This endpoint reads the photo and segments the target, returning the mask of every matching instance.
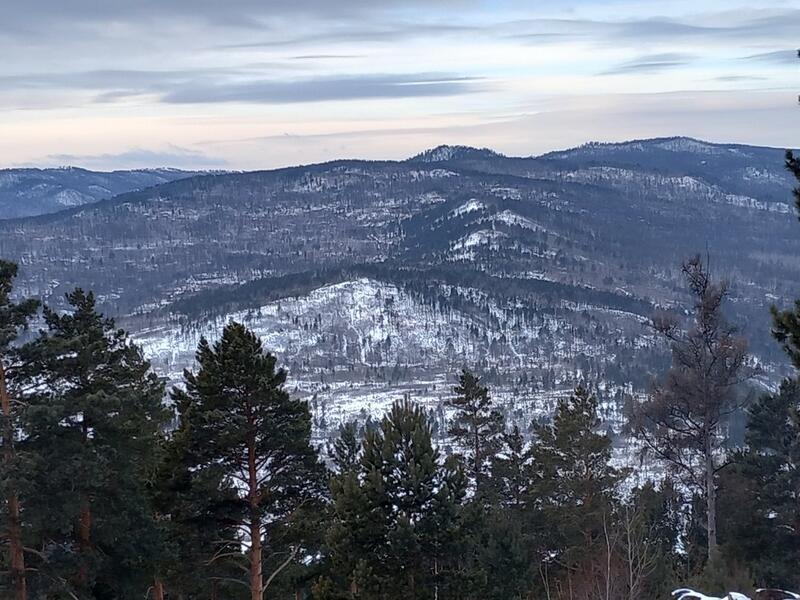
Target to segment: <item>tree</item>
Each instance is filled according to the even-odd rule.
[[[191,403],[177,401],[178,426],[162,444],[158,468],[151,489],[153,509],[164,541],[164,551],[156,562],[154,577],[154,600],[159,600],[157,590],[166,588],[188,598],[205,597],[208,590],[212,600],[217,600],[220,592],[233,593],[227,580],[238,574],[233,560],[228,559],[227,554],[232,552],[238,558],[238,543],[231,544],[225,541],[236,539],[237,532],[235,526],[239,497],[231,482],[226,482],[223,470],[218,467],[199,470],[194,467],[199,463],[193,452],[197,445],[192,438],[197,419]]]
[[[152,372],[140,349],[131,343],[126,333],[96,310],[94,295],[78,289],[66,295],[72,312],[61,314],[45,306],[44,316],[47,329],[22,349],[37,388],[30,394],[24,416],[25,448],[32,466],[31,478],[34,491],[29,497],[35,528],[45,552],[39,553],[48,560],[41,570],[63,574],[55,579],[70,585],[82,596],[105,589],[109,594],[124,595],[125,586],[137,588],[143,583],[135,578],[150,576],[149,556],[154,552],[155,532],[145,486],[155,466],[155,457],[167,416],[162,403],[164,392],[163,384]]]
[[[750,565],[759,584],[769,587],[796,588],[800,583],[797,567],[800,562],[800,452],[800,381],[788,378],[782,384],[778,392],[764,395],[750,408],[747,432],[747,447],[740,455],[734,468],[723,478],[722,489],[727,493],[722,505],[725,525],[723,541],[727,541],[728,554],[735,560]]]
[[[18,353],[15,347],[20,331],[27,327],[29,319],[34,315],[38,308],[38,301],[29,299],[16,303],[11,300],[13,282],[17,274],[17,264],[0,260],[0,419],[0,435],[2,451],[2,469],[0,473],[0,487],[5,505],[4,509],[5,525],[2,529],[7,537],[9,578],[14,600],[27,600],[27,586],[25,560],[20,513],[20,497],[19,488],[21,475],[18,471],[15,433],[18,429],[19,406],[13,401],[8,373],[14,369],[18,360]]]
[[[596,560],[610,561],[613,543],[610,525],[612,521],[617,488],[625,472],[610,466],[611,452],[611,440],[605,435],[595,433],[599,423],[596,400],[586,389],[579,387],[570,397],[560,399],[552,424],[535,426],[536,441],[532,450],[538,472],[536,495],[542,504],[545,518],[550,525],[543,560],[548,564],[552,562],[560,573],[556,583],[567,596],[588,597],[588,590],[601,580],[604,586],[611,584],[613,578],[605,568],[596,578],[592,573],[597,567]]]
[[[670,343],[672,364],[664,379],[655,388],[649,399],[638,407],[635,416],[635,426],[647,449],[666,462],[686,484],[703,491],[706,503],[707,555],[711,562],[718,555],[716,483],[717,474],[725,466],[724,449],[728,441],[726,420],[744,405],[737,392],[740,385],[752,376],[747,364],[747,343],[726,320],[722,310],[728,294],[727,282],[715,282],[698,256],[684,264],[682,269],[694,300],[692,325],[687,332],[682,331],[677,320],[666,314],[656,315],[652,321],[653,329]]]
[[[287,375],[283,369],[277,369],[275,356],[264,351],[260,340],[240,323],[230,323],[223,330],[221,339],[212,346],[204,338],[200,341],[196,356],[198,372],[184,372],[185,391],[176,391],[174,395],[177,401],[195,413],[192,435],[192,453],[196,458],[198,472],[207,474],[221,468],[221,483],[239,491],[236,520],[248,547],[248,585],[251,600],[262,600],[266,590],[278,575],[299,556],[303,548],[301,540],[292,541],[288,530],[310,505],[321,501],[324,472],[311,445],[311,418],[306,402],[290,398],[284,387]],[[280,556],[266,579],[263,570],[266,561],[264,548]]]
[[[773,322],[773,335],[781,345],[796,369],[800,369],[800,299],[797,299],[792,310],[780,310],[775,306],[771,307]],[[790,151],[786,152],[786,167],[795,177],[799,184],[793,191],[798,215],[800,219],[800,160]]]
[[[338,575],[340,588],[364,599],[410,599],[427,598],[443,589],[448,584],[446,564],[451,555],[452,532],[457,522],[458,510],[464,491],[464,481],[460,472],[444,465],[431,440],[431,429],[424,412],[416,405],[405,401],[395,403],[376,430],[368,431],[363,443],[358,471],[333,480],[334,521],[329,538],[334,573]]]
[[[455,444],[462,450],[465,461],[477,493],[483,493],[484,480],[488,472],[491,460],[501,445],[501,437],[504,430],[504,420],[502,414],[495,410],[487,388],[481,384],[480,378],[467,370],[463,370],[459,378],[459,383],[453,390],[456,396],[448,400],[447,405],[457,410],[449,432]]]

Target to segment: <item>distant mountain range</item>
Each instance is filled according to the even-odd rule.
[[[800,295],[800,229],[791,204],[792,179],[783,166],[783,149],[713,144],[687,138],[666,138],[614,144],[591,144],[538,157],[507,157],[486,149],[444,145],[403,161],[344,161],[258,172],[197,175],[40,216],[0,221],[0,255],[21,263],[20,291],[59,304],[62,293],[77,285],[95,290],[104,309],[133,331],[160,370],[175,378],[191,361],[200,334],[211,336],[229,318],[241,319],[260,333],[289,369],[296,392],[314,400],[315,418],[329,424],[352,414],[376,414],[397,395],[409,395],[440,412],[454,372],[465,365],[480,369],[494,387],[509,415],[522,422],[548,412],[555,396],[584,380],[601,396],[605,418],[616,423],[626,398],[646,390],[652,377],[665,365],[665,350],[643,324],[657,307],[683,311],[687,300],[679,263],[694,253],[708,254],[714,274],[731,278],[733,296],[729,311],[751,341],[765,383],[777,381],[786,364],[769,334],[769,305],[785,305]]]
[[[31,168],[0,169],[0,219],[5,219],[39,215],[58,211],[67,208],[96,202],[122,193],[145,188],[198,174],[194,172],[172,169],[153,169],[123,170],[108,172],[98,172],[75,167],[41,169]]]

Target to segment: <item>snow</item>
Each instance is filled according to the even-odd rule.
[[[475,199],[471,199],[465,203],[457,208],[449,212],[447,216],[453,217],[457,217],[477,211],[485,210],[486,208],[485,203]]]

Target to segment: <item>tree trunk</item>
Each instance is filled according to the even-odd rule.
[[[256,460],[254,435],[251,434],[248,444],[248,497],[250,508],[250,536],[251,540],[250,557],[250,582],[251,600],[262,600],[263,594],[262,554],[261,523],[259,512],[260,496],[258,488],[258,477]]]
[[[260,525],[260,521],[256,516],[251,520],[250,529],[251,542],[250,555],[250,580],[251,600],[262,600],[263,590],[262,557],[262,547]]]
[[[157,575],[154,580],[153,591],[153,600],[165,600],[164,586],[162,581]]]
[[[13,600],[27,600],[26,573],[22,535],[19,500],[18,495],[12,491],[6,499],[8,511],[7,535],[9,542],[9,560],[10,576],[14,592]],[[0,358],[0,400],[3,422],[3,465],[10,465],[14,457],[14,450],[13,441],[14,429],[10,399],[6,385],[4,365]]]
[[[709,562],[713,561],[718,555],[717,532],[716,505],[715,470],[712,441],[710,432],[707,437],[705,455],[707,510],[708,557]]]
[[[92,517],[91,506],[88,498],[84,498],[81,504],[78,526],[78,536],[80,556],[80,565],[77,580],[80,587],[85,588],[89,582],[89,557],[91,550],[91,537]]]

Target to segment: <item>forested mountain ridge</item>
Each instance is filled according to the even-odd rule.
[[[123,193],[156,185],[191,176],[197,172],[165,168],[125,170],[102,172],[73,167],[39,169],[35,168],[13,168],[0,170],[0,219],[9,219],[51,213],[67,208],[96,202]]]
[[[440,147],[403,162],[350,160],[277,170],[192,177],[50,215],[0,222],[0,255],[21,263],[20,291],[55,302],[75,284],[96,291],[102,309],[121,318],[156,359],[156,366],[176,375],[191,361],[198,335],[212,319],[224,321],[233,313],[274,343],[297,389],[347,413],[382,409],[401,392],[434,402],[449,389],[446,380],[454,366],[477,366],[504,395],[516,389],[564,391],[583,379],[608,388],[605,396],[618,407],[623,392],[645,389],[663,357],[643,323],[657,308],[682,308],[686,299],[679,266],[691,253],[707,253],[713,272],[732,279],[732,318],[743,326],[766,379],[775,381],[784,359],[769,337],[769,305],[786,303],[798,293],[800,245],[791,211],[791,178],[783,169],[781,150],[710,144],[682,137],[615,144],[594,144],[537,158],[516,158],[464,147]],[[409,335],[401,354],[396,336],[416,331],[421,335]]]

